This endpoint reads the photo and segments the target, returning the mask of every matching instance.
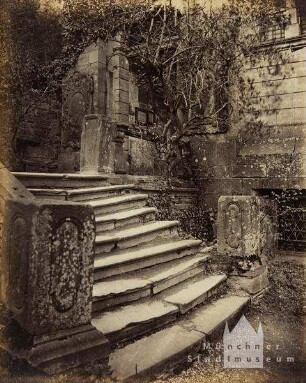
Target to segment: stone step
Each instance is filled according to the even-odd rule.
[[[129,339],[137,337],[144,334],[153,329],[157,329],[175,320],[178,314],[178,308],[175,306],[166,302],[150,299],[147,302],[137,303],[122,307],[116,310],[103,313],[92,320],[92,324],[100,331],[112,342],[125,341]]]
[[[19,172],[13,172],[13,175],[28,188],[51,188],[55,189],[62,188],[68,188],[72,189],[77,188],[82,188],[106,186],[108,185],[109,176],[105,174],[86,174],[64,173],[41,173]]]
[[[116,213],[113,213],[105,215],[96,215],[95,220],[96,220],[97,230],[101,232],[107,231],[120,228],[125,226],[134,225],[138,223],[143,223],[148,222],[154,220],[157,212],[157,208],[153,207],[146,206],[141,208],[133,209],[126,211],[120,211]]]
[[[146,203],[148,196],[145,194],[129,194],[127,195],[119,196],[110,198],[100,199],[88,202],[93,208],[96,215],[108,214],[113,213],[124,210],[129,210],[144,207]]]
[[[134,301],[156,294],[161,291],[178,284],[204,272],[209,255],[205,257],[187,257],[187,260],[175,260],[176,264],[173,262],[168,262],[165,264],[159,265],[159,269],[151,270],[153,268],[146,269],[147,277],[137,278],[137,272],[129,277],[118,277],[112,280],[104,281],[95,284],[93,288],[93,311],[96,312],[111,308],[116,306]]]
[[[206,340],[210,341],[216,339],[223,334],[226,321],[231,328],[240,317],[248,308],[251,302],[251,300],[249,296],[226,295],[213,302],[210,303],[196,310],[190,315],[188,319],[193,325],[194,329],[206,335]]]
[[[151,296],[151,291],[152,289],[150,281],[144,279],[132,278],[126,279],[120,278],[115,280],[96,283],[93,288],[93,312],[100,312],[106,309],[110,309],[116,306],[135,301],[137,301],[143,298]]]
[[[218,292],[220,287],[226,280],[225,274],[204,277],[200,280],[195,282],[191,281],[187,288],[182,289],[175,295],[164,296],[160,294],[155,298],[149,296],[145,302],[132,303],[128,305],[102,313],[93,320],[93,325],[109,339],[112,341],[126,341],[137,337],[153,330],[162,325],[164,325],[175,319],[180,314],[184,314],[189,310],[197,305],[202,303],[210,297]]]
[[[99,199],[107,198],[112,196],[125,194],[130,193],[134,186],[135,185],[131,184],[126,185],[116,185],[97,187],[85,188],[73,189],[69,189],[31,188],[28,190],[39,199],[50,199],[65,200],[69,200],[77,202],[84,202]]]
[[[29,188],[28,190],[37,198],[43,200],[60,200],[64,201],[68,200],[68,196],[67,191],[66,189],[61,189],[43,188]]]
[[[109,369],[113,380],[123,382],[143,382],[150,381],[155,376],[165,371],[171,371],[176,365],[188,363],[188,355],[194,355],[201,351],[201,346],[205,336],[199,332],[187,329],[178,325],[174,325],[141,339],[120,349],[116,349],[110,356],[109,361]]]
[[[112,378],[117,381],[135,381],[136,376],[152,378],[163,371],[170,371],[176,366],[187,361],[188,355],[195,355],[201,351],[203,342],[221,335],[227,320],[231,324],[235,323],[248,306],[249,301],[249,297],[230,296],[226,296],[215,301],[200,309],[196,309],[186,324],[183,320],[178,323],[139,340],[120,349],[115,350],[110,356],[109,363],[109,367],[112,374]]]
[[[97,257],[94,262],[95,274],[95,280],[99,280],[113,276],[118,275],[145,268],[184,257],[188,255],[194,255],[202,242],[199,240],[177,240],[158,245],[153,245],[149,247],[141,248],[136,248],[131,251],[112,252],[111,256]]]
[[[157,209],[153,207],[146,207],[142,208],[106,215],[96,216],[96,233],[99,234],[103,232],[120,228],[128,226],[136,225],[140,223],[144,223],[149,222],[155,219],[155,215],[157,211]]]
[[[69,199],[75,201],[89,201],[106,198],[117,195],[122,195],[131,193],[134,187],[134,184],[128,184],[124,185],[113,185],[102,187],[91,188],[77,189],[70,191],[68,191]]]
[[[96,236],[95,243],[96,255],[109,252],[115,249],[126,249],[132,247],[155,240],[158,237],[162,238],[177,237],[177,227],[179,223],[178,221],[156,221],[130,228],[117,231],[113,231]]]
[[[208,300],[212,296],[217,294],[225,285],[227,277],[225,274],[220,274],[216,275],[211,275],[203,277],[199,280],[190,282],[183,289],[179,284],[177,291],[173,292],[166,292],[161,295],[161,299],[178,307],[181,314],[184,314],[192,308]]]
[[[202,274],[206,270],[208,259],[209,261],[210,256],[209,254],[203,255],[196,254],[185,257],[182,259],[176,259],[171,262],[169,262],[136,272],[135,275],[151,281],[152,285],[152,294],[157,294],[162,291],[170,288],[182,282],[199,274]]]

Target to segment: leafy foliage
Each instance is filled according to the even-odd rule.
[[[55,69],[62,50],[61,25],[57,14],[50,7],[41,8],[38,0],[14,0],[3,2],[1,17],[4,23],[0,32],[1,38],[1,46],[0,95],[0,103],[2,109],[12,110],[12,127],[11,138],[14,150],[16,150],[16,138],[18,130],[26,126],[29,121],[42,105],[54,105],[60,101],[60,93],[61,79]]]
[[[152,109],[158,117],[159,124],[152,129],[157,149],[166,163],[165,167],[170,177],[181,153],[180,148],[189,143],[189,136],[214,132],[225,132],[232,121],[234,106],[239,112],[239,118],[243,119],[243,110],[249,110],[251,106],[248,102],[252,86],[243,76],[243,70],[247,60],[253,63],[267,54],[272,55],[275,51],[272,43],[267,50],[256,49],[262,42],[263,30],[275,23],[278,16],[277,9],[272,1],[246,1],[231,1],[219,8],[212,8],[196,5],[190,8],[187,13],[181,14],[170,6],[157,6],[141,14],[125,40],[128,44],[127,48],[130,56],[131,64],[138,85],[147,96]]]
[[[300,316],[303,314],[303,307],[305,303],[305,291],[306,287],[305,276],[305,267],[301,264],[294,261],[287,261],[279,260],[272,262],[269,266],[269,281],[270,287],[261,304],[262,309],[266,308],[270,311],[276,310],[278,312],[285,312],[289,315]]]
[[[239,110],[243,110],[245,105],[245,92],[251,85],[242,80],[241,71],[246,57],[253,61],[263,53],[253,48],[260,43],[262,35],[261,30],[275,22],[274,1],[231,0],[227,5],[214,9],[197,5],[182,13],[173,7],[157,5],[154,0],[114,0],[110,1],[90,0],[64,0],[60,8],[41,7],[39,0],[4,0],[3,15],[4,27],[0,32],[4,58],[0,70],[1,98],[14,112],[13,142],[15,146],[17,130],[26,124],[27,117],[42,104],[56,104],[61,102],[60,81],[74,65],[80,54],[86,47],[100,39],[104,41],[116,40],[125,46],[138,85],[148,96],[153,110],[158,117],[158,124],[151,133],[151,138],[155,143],[161,157],[165,162],[168,177],[178,165],[191,135],[225,130],[231,122],[233,105],[237,105]],[[232,98],[232,84],[238,84],[238,90]]]
[[[179,230],[182,237],[187,238],[191,236],[200,239],[206,243],[215,241],[215,231],[214,229],[216,217],[216,212],[203,206],[194,205],[185,210],[181,210],[176,204],[177,200],[175,194],[170,190],[165,188],[158,194],[150,197],[148,202],[150,206],[154,206],[158,209],[157,218],[159,220],[179,220]]]

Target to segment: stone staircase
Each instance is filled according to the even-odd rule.
[[[227,294],[226,288],[227,276],[221,273],[211,273],[209,266],[212,248],[201,248],[201,241],[196,239],[180,239],[177,221],[155,221],[156,208],[146,206],[148,195],[133,191],[134,185],[117,185],[93,187],[50,189],[48,184],[48,188],[28,188],[37,197],[43,199],[61,199],[82,202],[91,205],[94,211],[96,224],[93,300],[93,315],[92,324],[105,335],[112,345],[113,350],[108,364],[113,378],[125,380],[140,375],[152,374],[186,360],[188,354],[197,352],[204,340],[216,338],[221,334],[226,321],[233,324],[249,304],[249,298]]]

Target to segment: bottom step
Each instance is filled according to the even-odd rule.
[[[163,370],[171,368],[187,359],[188,355],[198,352],[201,347],[203,341],[216,336],[220,334],[224,327],[226,322],[232,323],[238,319],[244,309],[248,306],[249,297],[227,296],[216,301],[200,309],[195,311],[188,321],[189,325],[184,328],[184,321],[172,326],[147,337],[141,339],[121,349],[115,350],[110,357],[109,366],[112,373],[112,377],[117,380],[130,380],[137,375],[144,376],[152,376]]]

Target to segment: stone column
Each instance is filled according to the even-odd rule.
[[[223,196],[219,198],[218,207],[218,219],[217,224],[218,246],[218,254],[231,257],[232,271],[229,284],[237,290],[243,290],[254,296],[261,294],[268,287],[267,268],[267,258],[273,256],[275,249],[275,208],[272,202],[257,196]]]
[[[81,143],[80,166],[80,171],[83,173],[91,173],[104,172],[106,173],[113,172],[114,168],[114,163],[113,156],[114,156],[113,132],[114,128],[108,119],[104,118],[100,114],[86,115],[83,121]]]

